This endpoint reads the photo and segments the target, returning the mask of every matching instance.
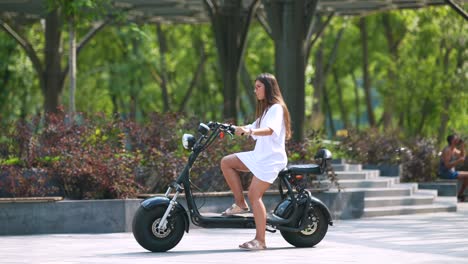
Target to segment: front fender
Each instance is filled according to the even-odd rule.
[[[166,197],[160,197],[162,196],[158,197],[153,197],[143,200],[140,205],[146,210],[151,210],[158,207],[163,207],[167,208],[170,203],[170,199]],[[189,220],[187,212],[183,206],[180,203],[176,202],[175,207],[174,209],[176,213],[180,213],[184,216],[185,224],[185,229],[188,234],[189,228]]]
[[[309,194],[309,198],[311,205],[312,206],[320,208],[324,213],[326,218],[327,218],[329,225],[333,225],[333,221],[331,213],[328,208],[322,201],[315,197],[310,194],[310,191]]]

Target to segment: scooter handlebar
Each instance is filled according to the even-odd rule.
[[[214,130],[218,128],[221,130],[226,131],[231,134],[234,135],[235,131],[235,127],[231,124],[229,124],[214,122],[210,121],[208,124],[208,127],[212,130]]]

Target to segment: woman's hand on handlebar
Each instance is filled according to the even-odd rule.
[[[235,126],[235,135],[242,136],[249,136],[250,134],[250,129],[247,129],[243,126]]]

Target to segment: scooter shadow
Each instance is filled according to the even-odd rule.
[[[225,253],[244,252],[261,252],[277,250],[288,250],[301,249],[294,247],[271,247],[273,248],[268,248],[264,250],[247,250],[239,248],[227,249],[215,249],[199,250],[201,249],[193,250],[176,250],[164,252],[131,252],[123,253],[109,254],[105,254],[101,255],[109,257],[112,256],[133,257],[137,256],[146,257],[152,257],[156,256],[163,257],[163,256],[170,257],[180,256],[199,255],[205,255]]]

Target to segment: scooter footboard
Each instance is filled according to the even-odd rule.
[[[167,208],[168,207],[170,203],[170,199],[166,197],[153,197],[151,198],[145,199],[145,200],[141,202],[140,206],[144,208],[146,210],[151,210],[158,207],[163,207]],[[185,229],[187,233],[189,230],[189,226],[190,224],[187,212],[183,206],[179,203],[176,203],[174,209],[173,209],[176,213],[180,213],[184,216],[185,224]]]

